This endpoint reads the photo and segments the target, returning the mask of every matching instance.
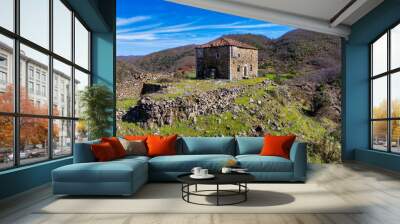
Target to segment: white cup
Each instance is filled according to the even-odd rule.
[[[208,169],[201,169],[200,172],[200,176],[207,176],[208,174]]]
[[[195,175],[197,175],[198,176],[202,174],[200,173],[202,169],[202,167],[194,167],[195,168],[192,168],[191,172]]]
[[[233,170],[231,168],[227,167],[222,167],[222,168],[221,172],[225,174],[225,173],[229,173]]]

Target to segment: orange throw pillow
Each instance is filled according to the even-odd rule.
[[[124,139],[131,141],[135,141],[139,140],[142,141],[146,141],[146,140],[148,136],[138,136],[128,135],[123,137],[126,138]]]
[[[125,157],[126,155],[126,151],[121,143],[117,137],[103,137],[101,140],[101,142],[107,142],[111,145],[114,150],[115,154],[117,157],[118,158]]]
[[[152,157],[166,155],[176,155],[176,145],[177,135],[167,136],[161,136],[152,135],[148,136],[146,141],[148,149],[148,156]]]
[[[264,144],[262,149],[260,155],[265,156],[278,156],[283,157],[287,159],[290,159],[290,151],[291,147],[294,142],[296,137],[295,135],[283,136],[277,136],[267,135],[265,136],[264,137]]]
[[[111,144],[107,142],[103,142],[98,144],[93,144],[91,145],[91,149],[97,161],[101,162],[113,160],[117,158],[117,157],[115,154],[115,152]]]

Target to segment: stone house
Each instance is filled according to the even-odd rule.
[[[252,78],[257,77],[258,69],[258,49],[252,46],[239,41],[224,37],[222,37],[206,44],[196,47],[196,77],[199,79],[222,79],[237,80],[245,78]]]

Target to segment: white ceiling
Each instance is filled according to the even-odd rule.
[[[293,0],[167,0],[177,3],[211,10],[265,21],[324,33],[345,37],[349,35],[351,31],[350,26],[382,2],[384,0]],[[349,4],[349,6],[336,17],[334,16]]]
[[[348,3],[351,1],[349,0],[249,0],[231,0],[228,2],[236,3],[252,5],[252,6],[273,9],[299,15],[312,17],[314,18],[323,19],[328,21]]]

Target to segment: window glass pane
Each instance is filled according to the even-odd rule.
[[[0,170],[3,169],[7,168],[12,167],[14,162],[13,147],[13,118],[9,116],[0,116],[0,166]]]
[[[53,115],[65,117],[72,117],[72,83],[71,66],[65,64],[59,61],[54,59],[53,62],[53,93],[52,91],[53,97]]]
[[[84,120],[80,120],[75,122],[75,142],[83,142],[88,140],[88,131],[86,123]]]
[[[400,76],[400,72],[396,73],[391,75],[391,116],[394,117],[400,117]]]
[[[387,151],[387,121],[373,121],[372,124],[372,129],[373,135],[372,133],[373,143],[373,149],[385,151]]]
[[[52,135],[53,141],[53,156],[55,157],[59,157],[69,155],[73,154],[72,153],[72,121],[70,120],[53,120],[53,131]]]
[[[385,34],[375,42],[373,43],[372,48],[373,52],[372,53],[372,58],[373,62],[372,64],[373,72],[373,76],[380,74],[387,71],[387,34]]]
[[[48,119],[39,118],[22,117],[20,120],[20,163],[23,164],[33,163],[38,161],[45,160],[49,158],[48,149]]]
[[[80,117],[81,113],[80,101],[80,97],[82,93],[83,90],[88,86],[89,86],[89,75],[80,71],[81,70],[75,69],[75,117]]]
[[[391,69],[399,68],[400,66],[400,24],[391,30]]]
[[[53,0],[53,51],[58,54],[70,60],[71,60],[71,49],[72,45],[71,41],[72,37],[72,12],[59,0]]]
[[[20,107],[21,113],[30,114],[37,114],[44,115],[48,114],[49,95],[48,92],[48,66],[49,58],[48,56],[21,44],[20,63]]]
[[[385,76],[380,78],[372,80],[372,95],[373,99],[372,100],[373,110],[373,114],[372,118],[376,119],[377,118],[387,118],[387,77]]]
[[[12,31],[14,30],[13,26],[14,8],[14,1],[12,0],[1,0],[0,3],[0,26],[9,30]]]
[[[22,36],[31,41],[43,47],[48,48],[49,44],[49,0],[20,0],[20,32]]]
[[[13,61],[13,40],[2,35],[0,35],[0,112],[13,112],[14,102],[14,84]]]
[[[86,69],[89,69],[89,33],[86,29],[80,22],[76,17],[75,19],[75,63]]]
[[[395,120],[391,121],[391,143],[392,141],[391,150],[393,152],[400,153],[400,120]]]

